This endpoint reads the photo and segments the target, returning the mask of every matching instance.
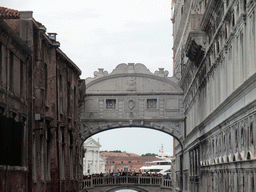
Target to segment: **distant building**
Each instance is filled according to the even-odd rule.
[[[106,160],[106,166],[105,164],[106,173],[121,172],[139,172],[139,169],[148,161],[154,161],[159,159],[153,156],[142,156],[135,154],[131,153],[127,153],[109,152],[102,152],[101,155],[105,156]]]
[[[103,174],[105,171],[105,161],[106,161],[104,157],[100,155],[99,151],[101,146],[98,138],[98,141],[96,141],[92,138],[89,138],[89,139],[85,141],[83,145],[85,150],[85,155],[83,161],[83,175],[97,174],[102,172]]]

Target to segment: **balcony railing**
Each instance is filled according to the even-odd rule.
[[[89,179],[86,179],[81,182],[80,183],[79,190],[87,189],[96,187],[111,186],[109,185],[118,186],[125,184],[127,187],[127,183],[129,186],[129,184],[134,185],[134,184],[142,186],[145,185],[149,186],[150,185],[154,186],[158,186],[162,188],[172,188],[172,180],[170,179],[165,179],[164,177],[144,176],[119,176],[117,177],[111,176],[107,177],[93,177]]]

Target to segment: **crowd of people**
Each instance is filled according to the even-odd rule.
[[[164,175],[157,173],[158,172],[153,173],[145,172],[146,173],[142,172],[123,172],[103,173],[101,172],[100,174],[84,175],[83,177],[84,181],[85,179],[89,179],[97,177],[114,177],[125,176],[129,176],[146,177],[164,177],[166,179],[171,179],[171,175],[170,174]]]

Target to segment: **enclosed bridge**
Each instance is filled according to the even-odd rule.
[[[81,107],[80,110],[81,121],[80,126],[80,131],[82,142],[93,135],[103,131],[105,131],[117,128],[131,127],[150,128],[166,133],[175,138],[182,144],[183,139],[184,117],[184,112],[182,103],[183,95],[183,91],[176,83],[176,77],[168,77],[168,72],[161,68],[153,74],[147,69],[145,65],[138,63],[130,63],[126,64],[122,63],[117,66],[110,74],[102,69],[94,72],[94,77],[86,79],[86,95]]]

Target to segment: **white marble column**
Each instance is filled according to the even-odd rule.
[[[87,175],[88,173],[88,156],[86,152],[85,159],[85,169],[84,174]]]
[[[95,173],[95,162],[94,155],[95,157],[95,152],[96,151],[92,150],[92,161],[91,174]]]
[[[100,173],[99,168],[99,151],[97,151],[97,165],[96,163],[97,169],[97,173]]]

